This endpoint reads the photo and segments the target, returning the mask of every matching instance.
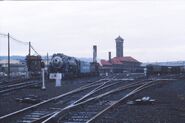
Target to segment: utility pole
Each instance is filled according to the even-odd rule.
[[[29,57],[31,54],[31,42],[29,42]]]
[[[8,32],[8,79],[10,79],[10,36]]]

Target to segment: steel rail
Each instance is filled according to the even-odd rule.
[[[20,89],[25,88],[31,86],[40,84],[42,82],[35,83],[37,82],[31,82],[27,83],[23,84],[23,83],[15,85],[11,87],[8,87],[8,89],[4,89],[0,91],[0,94],[6,93],[11,91]],[[12,87],[13,87],[13,88],[12,89]]]
[[[20,113],[27,111],[31,109],[37,108],[37,107],[50,102],[54,100],[57,100],[63,97],[68,96],[68,95],[77,93],[83,90],[85,90],[94,86],[96,86],[100,85],[101,87],[106,84],[106,81],[108,82],[107,83],[112,80],[112,79],[116,78],[117,74],[116,77],[114,74],[114,76],[110,78],[113,78],[108,80],[110,81],[107,80],[104,80],[106,77],[102,79],[96,81],[83,86],[79,88],[73,90],[64,94],[54,97],[39,103],[23,109],[17,111],[6,115],[0,117],[0,121],[7,118]],[[49,114],[45,117],[51,116],[53,113]],[[100,88],[100,87],[95,89],[98,91]],[[88,96],[88,95],[84,97],[85,98],[89,97]],[[54,113],[56,113],[55,111]]]
[[[49,99],[36,104],[22,109],[8,114],[0,117],[0,121],[10,117],[17,114],[27,111],[34,108],[38,108],[37,107],[50,102],[53,101],[55,101],[63,97],[76,93],[81,91],[84,90],[88,89],[94,86],[97,86],[102,84],[101,81],[106,81],[104,80],[100,80],[102,79],[98,80],[89,84],[83,86],[68,92],[64,94],[62,94],[58,96],[53,97]]]
[[[94,89],[86,94],[81,98],[69,105],[73,105],[80,102],[81,100],[82,102],[82,98],[84,100],[85,99],[91,95],[105,88],[108,88],[109,87],[117,84],[121,82],[115,82],[110,84],[111,81],[112,83],[112,79],[107,80],[105,81],[103,78],[102,81],[104,81],[106,82],[104,82]],[[36,123],[44,120],[48,117],[51,116],[57,112],[59,111],[55,111],[50,113],[45,116],[39,118],[35,120],[31,121],[31,123]],[[91,86],[93,85],[95,84],[91,84]],[[117,76],[112,77],[114,78]]]
[[[106,112],[120,103],[129,97],[141,91],[154,85],[158,83],[155,83],[159,81],[160,80],[155,80],[157,81],[152,81],[148,83],[146,83],[138,87],[132,91],[130,92],[122,98],[108,107],[97,114],[89,120],[85,123],[94,123],[97,118],[101,116]]]
[[[0,89],[10,88],[13,87],[27,84],[34,83],[33,81],[29,82],[18,82],[20,83],[6,85],[0,86]],[[36,83],[36,82],[35,81],[35,83]]]
[[[95,101],[101,98],[114,93],[127,89],[132,88],[136,86],[138,86],[144,83],[138,83],[138,82],[134,84],[133,83],[122,86],[107,92],[94,97],[88,99],[82,102],[80,102],[76,104],[72,104],[64,108],[57,112],[47,119],[42,122],[43,123],[49,123],[53,121],[51,120],[57,121],[55,120],[59,118],[57,117],[61,117],[61,115],[64,115],[71,110],[78,107],[79,106],[86,105],[84,104],[91,103],[93,101]]]

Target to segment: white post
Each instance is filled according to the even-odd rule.
[[[56,76],[56,84],[55,82],[56,86],[56,87],[60,87],[61,86],[62,74],[63,73],[57,73]]]
[[[147,76],[147,68],[144,68],[144,75]]]
[[[43,90],[46,89],[45,84],[45,79],[44,72],[44,68],[42,68],[42,88]]]
[[[106,76],[108,76],[108,73],[106,71]]]

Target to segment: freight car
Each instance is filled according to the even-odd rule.
[[[148,65],[146,66],[147,70],[147,74],[150,75],[154,75],[161,74],[159,75],[170,74],[177,74],[184,73],[185,71],[183,66],[167,66],[153,65]]]
[[[98,63],[90,62],[83,61],[78,59],[74,57],[67,56],[63,54],[59,53],[52,55],[52,57],[50,63],[48,67],[49,77],[51,79],[52,79],[54,75],[55,77],[57,73],[61,73],[62,74],[62,78],[72,78],[86,76],[99,75],[99,69],[98,71],[99,65]]]

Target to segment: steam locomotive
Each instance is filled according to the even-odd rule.
[[[49,67],[48,65],[49,78],[52,79],[56,76],[57,76],[57,73],[60,73],[63,79],[70,78],[80,77],[85,76],[94,76],[99,75],[99,64],[95,62],[88,62],[80,60],[74,57],[72,57],[59,53],[55,54],[53,54],[53,55],[50,62]]]

